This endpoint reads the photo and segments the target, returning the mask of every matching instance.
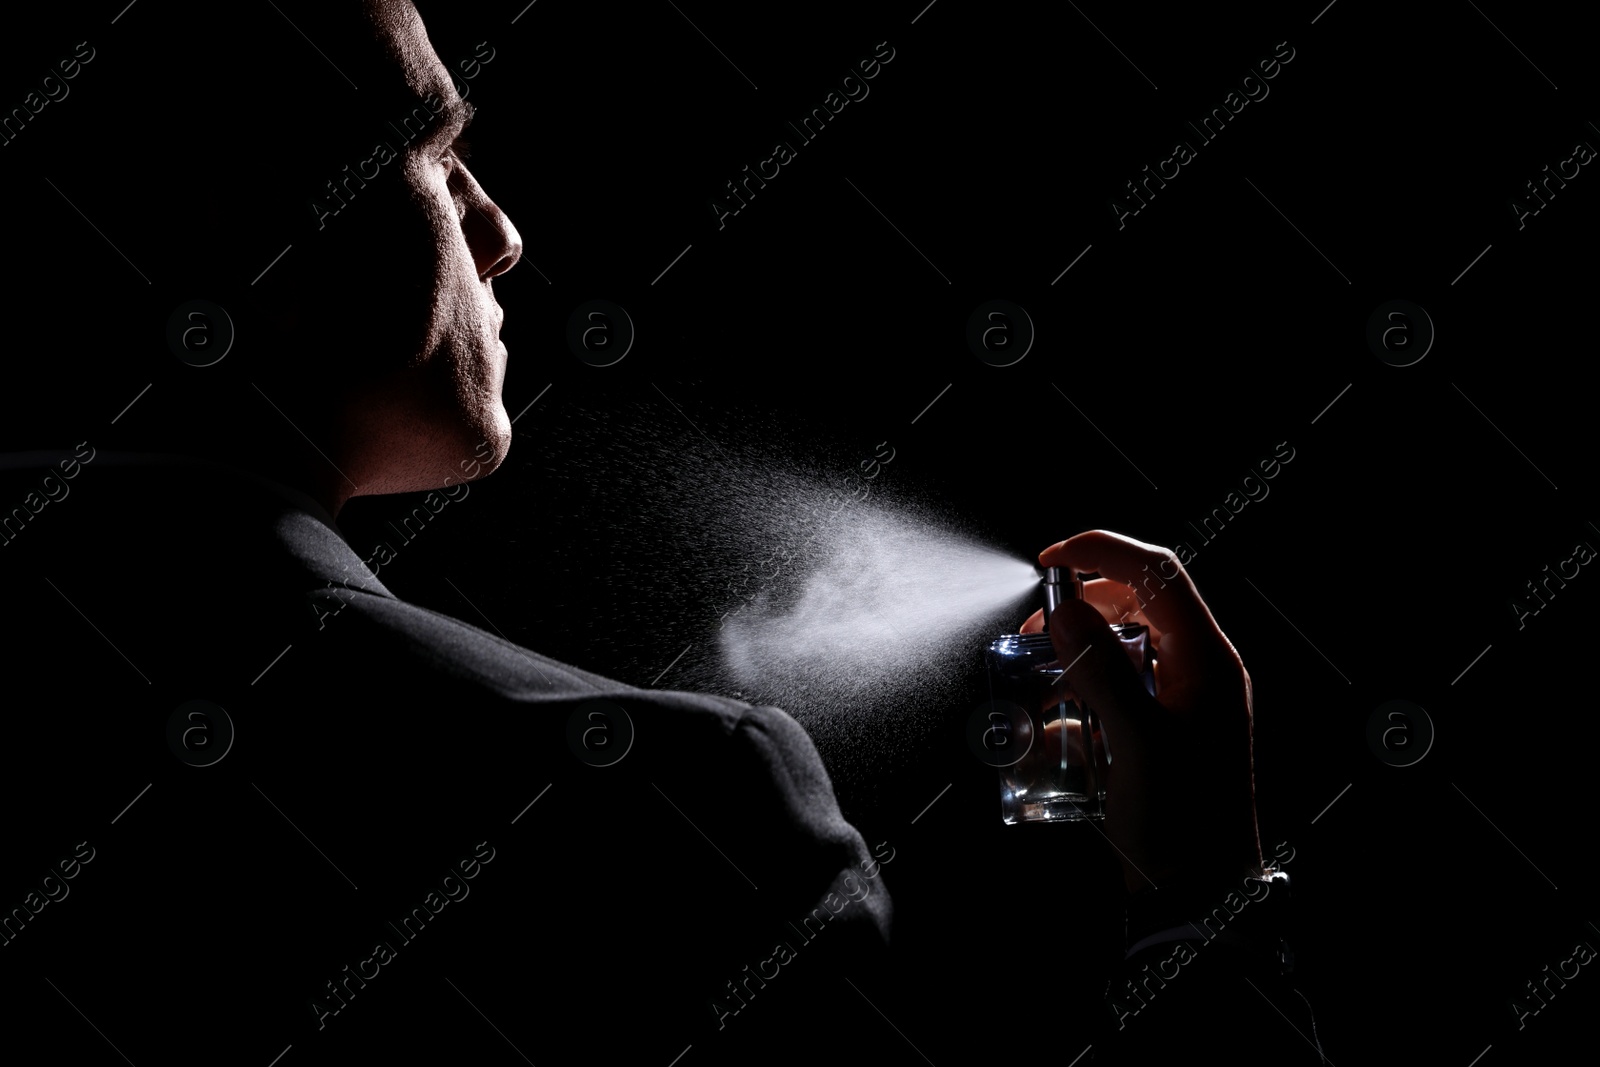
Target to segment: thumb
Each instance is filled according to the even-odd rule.
[[[1069,686],[1115,730],[1141,727],[1148,722],[1152,700],[1120,640],[1094,605],[1078,600],[1067,600],[1058,605],[1050,617],[1048,630]]]

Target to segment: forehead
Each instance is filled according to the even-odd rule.
[[[372,80],[370,99],[385,106],[408,106],[434,95],[448,102],[456,98],[452,80],[429,40],[422,19],[409,0],[366,0],[365,14],[372,33],[371,44],[376,47],[367,55],[368,78]],[[369,85],[362,85],[359,90],[366,96]]]

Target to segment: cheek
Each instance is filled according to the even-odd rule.
[[[504,366],[487,297],[462,230],[461,205],[451,193],[441,168],[418,162],[407,173],[405,208],[391,217],[394,224],[375,251],[370,265],[377,278],[393,289],[383,316],[387,323],[379,330],[394,347],[387,351],[391,366],[408,366],[408,406],[451,442],[448,447],[468,456],[479,442],[490,441],[496,456],[503,455],[510,425],[499,396]]]
[[[318,310],[328,329],[316,335],[335,342],[341,356],[375,372],[393,370],[422,361],[437,342],[435,320],[440,291],[440,220],[436,196],[414,169],[405,173],[405,181],[372,182],[340,217],[352,223],[320,259],[325,265]]]
[[[394,257],[395,263],[377,267],[393,282],[395,298],[390,311],[415,331],[407,352],[414,360],[429,361],[441,357],[453,363],[459,341],[473,315],[472,284],[477,280],[463,241],[457,207],[437,169],[420,164],[411,176],[411,197],[402,218],[386,240],[381,254]]]

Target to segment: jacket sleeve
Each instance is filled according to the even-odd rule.
[[[753,707],[734,725],[726,775],[717,776],[740,814],[724,822],[729,862],[737,865],[751,887],[728,917],[733,955],[707,991],[705,1045],[695,1051],[715,1052],[733,1062],[781,1049],[795,1063],[836,1053],[875,1010],[867,999],[883,969],[893,910],[882,872],[895,856],[892,843],[884,841],[872,848],[842,816],[828,775],[809,736],[788,714],[771,707]],[[899,1039],[879,1020],[868,1044]],[[855,1052],[866,1051],[851,1037]]]
[[[1128,902],[1125,954],[1106,986],[1102,1063],[1145,1063],[1169,1055],[1190,1057],[1207,1048],[1226,1054],[1239,1048],[1241,1039],[1273,1049],[1274,1060],[1288,1064],[1328,1063],[1311,1002],[1302,990],[1293,947],[1295,940],[1288,874],[1279,871],[1269,878],[1211,879],[1138,893]]]

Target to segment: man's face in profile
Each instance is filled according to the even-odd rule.
[[[396,328],[374,323],[366,344],[403,344],[403,350],[372,352],[374,370],[344,402],[340,417],[339,466],[363,495],[428,489],[465,480],[463,461],[476,461],[475,474],[493,470],[507,454],[512,430],[500,396],[508,352],[498,336],[504,315],[492,292],[492,278],[512,268],[521,255],[521,239],[510,221],[489,198],[460,159],[460,137],[472,107],[458,98],[447,70],[436,55],[416,10],[405,0],[365,0],[377,45],[387,55],[389,84],[376,87],[383,97],[422,107],[430,98],[439,119],[389,166],[399,168],[405,195],[392,201],[400,217],[385,218],[369,263],[349,265],[349,305],[364,315],[397,318]]]

